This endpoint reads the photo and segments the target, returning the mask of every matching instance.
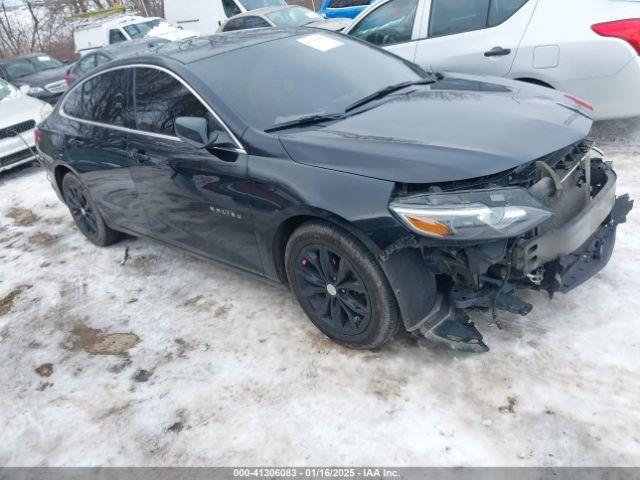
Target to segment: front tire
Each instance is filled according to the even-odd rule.
[[[298,301],[315,326],[334,341],[357,349],[374,349],[390,341],[398,330],[400,321],[397,304],[391,288],[377,260],[354,236],[327,223],[314,221],[304,224],[294,232],[288,242],[285,252],[286,269],[290,285]]]
[[[78,177],[71,173],[69,173],[64,176],[62,183],[62,191],[64,199],[77,226],[86,238],[96,245],[102,247],[110,245],[116,242],[120,239],[120,233],[109,228],[106,224],[95,203]]]

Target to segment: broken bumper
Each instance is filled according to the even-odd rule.
[[[615,194],[617,176],[609,165],[602,164],[603,175],[606,181],[599,192],[582,212],[569,222],[541,236],[530,240],[520,245],[517,256],[518,262],[517,268],[528,275],[541,267],[545,268],[543,283],[545,290],[567,292],[578,286],[601,270],[609,261],[614,247],[617,225],[625,222],[627,213],[631,210],[633,203],[627,195],[617,198]]]

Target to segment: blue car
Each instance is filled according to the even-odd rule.
[[[327,18],[355,18],[357,15],[371,4],[375,3],[378,0],[324,0],[324,3],[318,13]]]

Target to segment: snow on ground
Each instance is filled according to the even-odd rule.
[[[207,263],[145,240],[128,240],[103,250],[83,239],[38,168],[33,167],[0,176],[0,465],[331,465],[546,465],[640,465],[640,319],[638,240],[640,217],[638,207],[619,231],[618,244],[610,265],[582,288],[552,301],[539,293],[525,295],[536,307],[527,319],[503,314],[506,328],[500,332],[481,315],[474,317],[492,351],[483,355],[454,354],[402,336],[376,353],[352,351],[333,344],[316,331],[287,291],[219,265]],[[596,130],[620,175],[619,190],[640,199],[640,130],[637,122],[602,124]],[[125,248],[130,248],[130,258],[123,264]]]

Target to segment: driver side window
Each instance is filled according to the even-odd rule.
[[[126,39],[123,33],[118,29],[111,29],[109,33],[109,40],[110,44],[112,44],[126,41]]]
[[[411,41],[412,33],[419,0],[392,0],[376,9],[362,20],[349,34],[355,37],[381,47],[391,45],[408,42]]]

